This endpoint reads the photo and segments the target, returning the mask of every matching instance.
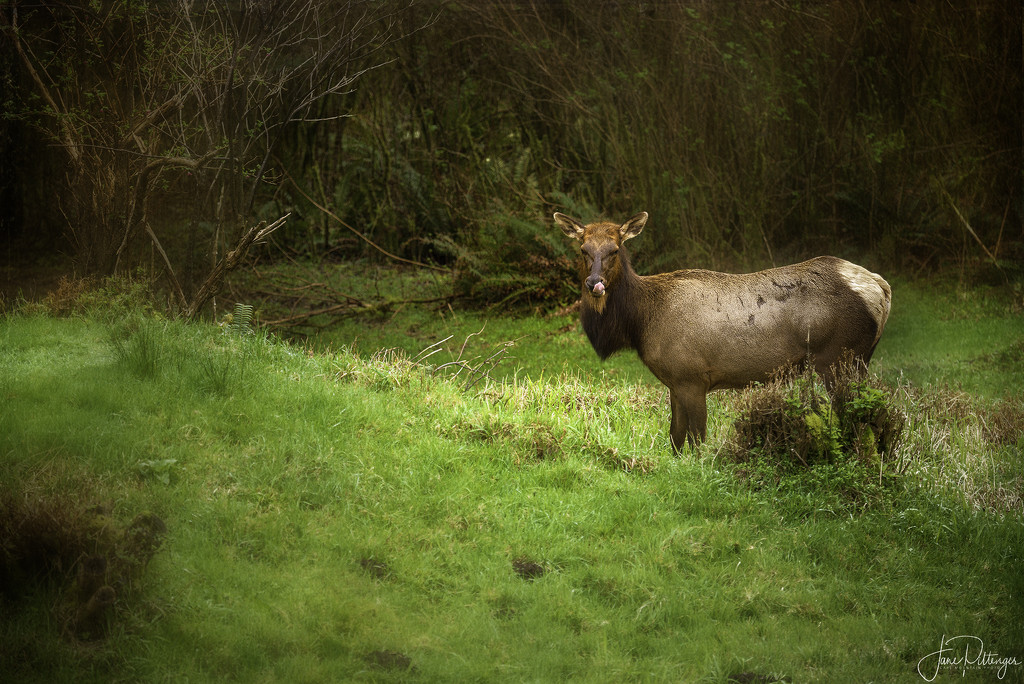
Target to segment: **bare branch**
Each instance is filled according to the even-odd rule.
[[[317,208],[349,230],[372,247],[391,259],[412,265],[442,272],[448,272],[448,269],[400,257],[389,252],[378,245],[371,240],[362,233],[345,222],[328,209],[320,204],[301,188],[287,172],[282,166],[282,172],[295,189],[308,201]]]
[[[10,37],[15,49],[44,101],[50,106],[60,128],[64,148],[70,157],[74,166],[80,168],[82,163],[82,154],[79,148],[80,141],[78,135],[69,122],[66,108],[58,103],[40,75],[22,42],[17,24],[18,18],[18,3],[13,3],[10,23],[5,22],[2,29]]]
[[[189,168],[200,168],[215,155],[216,151],[212,151],[198,159],[191,159],[179,157],[164,157],[155,159],[146,164],[138,176],[131,204],[131,209],[122,239],[115,256],[114,269],[116,271],[123,253],[134,234],[138,223],[145,210],[145,204],[148,197],[148,192],[151,173],[168,166],[181,166]]]
[[[949,193],[945,188],[941,188],[941,192],[945,197],[966,231],[970,234],[1004,277],[1009,280],[996,257],[982,241],[973,228],[957,207],[953,199]]]
[[[136,139],[140,132],[151,125],[159,118],[172,109],[180,108],[182,102],[180,94],[176,93],[174,96],[151,111],[132,128],[124,137],[120,143],[122,147],[127,145],[129,141]],[[143,148],[140,144],[140,152]]]
[[[264,239],[271,233],[285,223],[290,213],[281,217],[268,226],[265,221],[252,227],[241,237],[233,250],[218,260],[208,277],[200,287],[192,301],[186,308],[184,314],[186,319],[194,319],[206,303],[217,294],[222,286],[225,275],[235,269],[248,252],[249,248],[256,242]]]
[[[155,233],[147,220],[145,222],[145,229],[151,240],[155,248],[161,256],[168,271],[168,275],[171,280],[179,299],[179,305],[183,308],[187,307],[188,303],[181,286],[174,271],[172,264]]]

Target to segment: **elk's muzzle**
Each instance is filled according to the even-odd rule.
[[[591,275],[585,282],[586,286],[593,296],[598,297],[605,295],[605,285],[602,277],[595,275]]]

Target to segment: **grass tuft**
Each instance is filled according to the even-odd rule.
[[[901,403],[908,407],[907,443],[903,449],[912,461],[912,471],[925,486],[960,500],[973,510],[992,512],[1001,515],[1020,515],[1024,510],[1024,452],[1022,445],[1021,401],[1017,398],[1007,398],[994,402],[980,401],[961,390],[943,386],[927,390],[902,385],[898,390]]]
[[[163,355],[164,348],[163,344],[162,323],[148,318],[134,317],[120,325],[111,336],[110,340],[115,358],[130,372],[140,378],[152,378],[162,371]]]

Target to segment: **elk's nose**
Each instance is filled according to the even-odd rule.
[[[585,281],[588,288],[594,296],[602,296],[605,291],[605,286],[602,280],[599,276],[591,276]]]

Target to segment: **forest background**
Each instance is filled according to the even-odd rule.
[[[504,2],[243,2],[213,3],[5,0],[2,4],[0,155],[0,196],[4,270],[8,280],[41,263],[80,275],[144,271],[167,291],[170,308],[196,314],[202,307],[210,274],[257,222],[291,214],[266,256],[425,262],[454,273],[455,295],[481,303],[559,304],[574,298],[569,245],[550,222],[552,211],[622,219],[644,209],[652,215],[636,261],[647,272],[685,267],[756,269],[830,251],[874,268],[914,276],[945,270],[999,284],[1020,283],[1023,252],[1021,6],[999,0],[903,2]]]

